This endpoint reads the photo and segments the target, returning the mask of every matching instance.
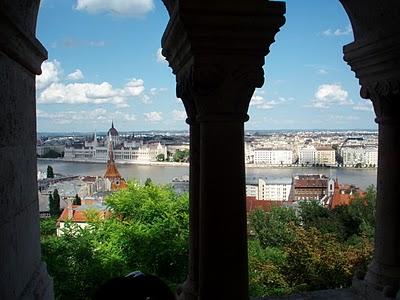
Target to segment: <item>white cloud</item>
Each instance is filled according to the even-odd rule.
[[[69,84],[59,83],[53,83],[47,88],[41,92],[38,98],[38,104],[45,104],[56,103],[65,104],[86,104],[84,103],[101,104],[108,103],[116,105],[118,107],[128,107],[129,105],[127,102],[130,97],[139,96],[144,90],[144,83],[142,79],[132,79],[122,88],[114,88],[109,82],[104,82],[100,84],[90,83],[73,83]]]
[[[77,0],[76,4],[75,9],[79,10],[86,11],[93,14],[102,13],[109,13],[113,15],[122,16],[137,17],[144,16],[154,8],[153,0]]]
[[[340,84],[324,84],[319,86],[315,94],[315,98],[312,101],[312,106],[318,108],[328,108],[334,105],[348,105],[353,103],[348,98],[348,92],[342,88]]]
[[[338,124],[348,123],[352,121],[356,121],[360,119],[358,116],[354,116],[350,115],[347,116],[343,115],[330,115],[329,118],[332,122],[334,122]]]
[[[351,25],[350,24],[344,28],[338,28],[334,30],[335,29],[328,29],[322,32],[323,35],[326,36],[340,36],[349,35],[353,32],[352,29]]]
[[[168,90],[166,89],[168,88],[154,88],[154,87],[150,89],[149,92],[143,93],[140,99],[142,103],[146,104],[150,104],[153,103],[152,98],[154,98],[154,96],[157,96],[162,93]]]
[[[185,111],[183,110],[173,110],[172,112],[173,120],[177,121],[181,121],[186,120],[187,116]]]
[[[353,106],[354,111],[355,110],[362,111],[372,111],[372,112],[374,111],[373,107],[372,102],[368,101],[364,101],[363,103],[359,103]]]
[[[157,122],[162,120],[163,119],[162,114],[162,112],[158,112],[154,111],[152,112],[144,113],[145,117],[145,120],[151,122]]]
[[[137,96],[141,94],[144,90],[144,81],[141,79],[137,79],[133,78],[127,83],[126,84],[124,90],[127,94],[129,96]]]
[[[253,97],[252,97],[250,102],[250,106],[257,106],[263,104],[265,101],[263,97],[258,95],[253,95]]]
[[[327,70],[323,69],[319,69],[315,72],[317,72],[317,74],[324,75],[328,74]]]
[[[164,56],[162,54],[162,48],[159,48],[157,51],[156,56],[156,60],[159,64],[160,63],[168,64],[168,62]]]
[[[151,88],[150,90],[150,94],[154,96],[155,95],[157,95],[163,92],[167,91],[167,88]]]
[[[50,85],[50,84],[55,82],[59,82],[61,76],[63,71],[62,71],[60,63],[56,60],[52,60],[54,61],[47,61],[43,62],[42,66],[42,74],[37,76],[36,77],[36,85],[37,89],[41,89],[45,88]]]
[[[285,98],[281,97],[278,98],[278,100],[265,100],[263,96],[257,95],[253,95],[250,102],[250,106],[253,106],[259,109],[271,109],[275,107],[275,106],[283,103],[287,101]]]
[[[69,124],[78,122],[82,121],[86,123],[89,122],[93,123],[97,122],[106,123],[112,120],[129,121],[135,121],[136,117],[134,114],[126,113],[120,111],[110,112],[103,108],[99,108],[92,110],[70,111],[50,112],[37,109],[36,113],[38,119],[46,119],[55,124]]]
[[[151,104],[152,102],[151,98],[146,94],[145,94],[140,98],[142,102],[142,103],[147,104]]]
[[[70,38],[65,38],[60,40],[54,41],[51,45],[52,48],[60,48],[58,47],[64,48],[68,48],[89,47],[104,47],[106,44],[106,42],[102,40],[83,40],[75,38],[72,38],[68,37]]]
[[[84,76],[81,70],[80,69],[76,69],[75,71],[67,75],[67,79],[69,80],[76,81],[84,79]]]

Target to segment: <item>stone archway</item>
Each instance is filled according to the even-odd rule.
[[[400,123],[399,119],[400,111],[400,31],[398,27],[398,18],[400,14],[400,3],[396,1],[362,1],[340,0],[348,15],[354,30],[355,41],[344,47],[344,59],[351,67],[360,83],[361,89],[361,97],[372,101],[379,129],[376,223],[375,238],[375,253],[365,278],[355,278],[354,285],[359,294],[368,299],[381,299],[385,297],[400,297],[400,207],[399,194],[397,189],[400,165]]]
[[[53,299],[52,281],[47,273],[46,266],[41,260],[40,245],[39,216],[36,175],[36,114],[35,91],[35,75],[42,73],[40,67],[47,56],[47,51],[35,37],[36,21],[40,1],[20,0],[6,0],[0,2],[0,99],[2,107],[0,111],[0,172],[1,176],[0,191],[0,299]]]

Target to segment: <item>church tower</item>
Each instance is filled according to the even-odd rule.
[[[108,190],[112,191],[116,191],[122,189],[127,188],[127,185],[125,180],[120,174],[117,168],[114,160],[113,147],[113,138],[111,134],[109,132],[108,154],[108,158],[106,171],[104,177],[106,179]]]

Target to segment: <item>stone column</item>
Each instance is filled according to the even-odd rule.
[[[41,64],[47,57],[47,52],[35,37],[36,17],[39,6],[39,1],[3,0],[0,5],[0,158],[0,299],[53,299],[53,293],[52,281],[48,276],[45,264],[41,261],[40,244],[38,195],[37,190],[36,169],[36,113],[35,90],[35,75],[41,72],[40,68]]]
[[[200,273],[199,279],[200,299],[248,299],[247,233],[246,216],[245,189],[244,138],[244,123],[247,119],[247,115],[227,115],[215,115],[200,117],[201,146],[200,155],[201,159],[200,186],[200,265],[199,269]]]
[[[247,238],[245,203],[244,126],[244,122],[248,119],[247,112],[250,100],[256,87],[261,87],[264,81],[263,72],[264,57],[268,52],[275,35],[284,22],[285,4],[280,2],[250,0],[245,2],[219,1],[170,1],[164,0],[171,17],[162,40],[163,53],[177,78],[177,95],[182,99],[191,122],[193,113],[198,126],[191,125],[191,147],[199,150],[199,157],[193,156],[190,163],[200,162],[199,167],[191,166],[191,233],[190,263],[188,280],[184,285],[182,299],[222,299],[239,300],[248,299]],[[196,294],[186,290],[185,286],[199,287]]]
[[[379,126],[377,190],[376,224],[375,237],[375,251],[373,260],[364,279],[359,278],[354,280],[354,285],[360,294],[367,299],[383,299],[387,297],[395,297],[400,285],[400,207],[398,183],[400,163],[400,34],[394,34],[390,36],[378,38],[374,40],[367,39],[348,45],[344,47],[345,59],[355,72],[360,81],[361,87],[361,96],[366,99],[371,99],[376,115],[376,121]]]
[[[199,249],[199,204],[200,172],[200,126],[196,119],[196,109],[193,101],[189,94],[177,94],[180,98],[185,99],[184,103],[187,114],[189,116],[186,121],[190,128],[190,148],[189,187],[189,213],[190,217],[189,222],[189,250],[188,273],[187,280],[177,289],[178,299],[187,300],[193,300],[198,299]]]

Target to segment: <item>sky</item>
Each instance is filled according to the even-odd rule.
[[[187,130],[186,116],[182,102],[175,94],[175,77],[161,53],[160,41],[168,20],[168,14],[161,1],[143,0],[42,0],[38,17],[37,34],[38,38],[48,51],[48,60],[42,64],[42,75],[36,77],[37,111],[37,131],[42,132],[69,132],[73,131],[88,132],[108,130],[112,120],[118,131],[166,130]],[[244,125],[247,130],[305,129],[376,129],[371,101],[360,98],[358,81],[343,59],[342,47],[354,40],[349,20],[339,1],[309,1],[287,0],[286,23],[277,34],[265,61],[265,85],[256,91],[250,103],[249,112],[250,120]]]

